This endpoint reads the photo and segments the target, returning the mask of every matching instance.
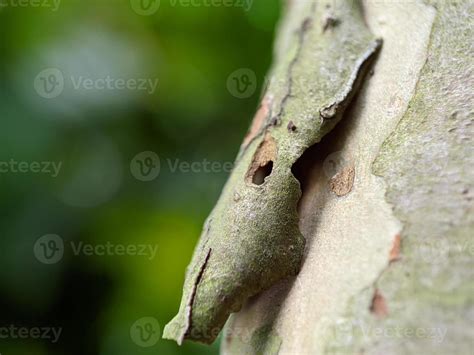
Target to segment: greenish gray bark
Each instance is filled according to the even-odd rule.
[[[364,21],[361,6],[351,2],[305,1],[301,8],[302,14],[289,35],[282,61],[276,64],[272,78],[254,125],[242,147],[231,175],[216,206],[207,221],[187,273],[179,313],[165,328],[163,337],[176,340],[180,344],[186,339],[209,343],[213,342],[232,312],[238,312],[247,300],[281,281],[296,276],[300,268],[304,251],[305,241],[298,227],[297,206],[301,196],[300,184],[293,174],[292,168],[305,151],[335,127],[357,91],[381,44],[368,29]]]
[[[474,314],[474,230],[473,191],[474,186],[473,103],[473,2],[468,0],[385,2],[367,0],[363,2],[362,12],[370,30],[385,41],[372,78],[366,82],[356,102],[333,132],[315,148],[307,173],[308,179],[299,207],[299,227],[307,242],[301,270],[295,280],[283,281],[248,301],[240,312],[232,316],[226,328],[221,350],[225,354],[409,354],[472,354]],[[293,61],[290,78],[294,82],[303,81],[314,62],[292,59],[296,53],[290,51],[294,31],[309,15],[315,23],[327,23],[328,14],[321,10],[308,13],[308,2],[293,1],[280,30],[273,73],[278,78],[270,89],[278,93],[277,86],[285,87],[286,80],[278,74]],[[306,115],[308,107],[303,104],[322,86],[316,85],[308,91],[294,91],[286,112],[293,118]],[[351,57],[346,47],[339,47],[339,57]],[[328,160],[336,160],[335,171],[328,169]],[[330,17],[345,22],[336,11]],[[356,175],[333,183],[350,172]],[[343,193],[339,194],[332,187],[341,185]],[[309,41],[304,43],[309,53],[312,49]]]

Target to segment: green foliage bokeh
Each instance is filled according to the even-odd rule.
[[[219,342],[210,347],[190,343],[180,347],[170,341],[160,340],[154,346],[142,347],[131,340],[130,328],[141,317],[155,317],[161,328],[177,313],[185,271],[205,219],[218,197],[228,175],[226,169],[202,170],[205,161],[222,164],[232,162],[257,106],[271,58],[274,32],[281,8],[278,1],[255,0],[248,9],[237,6],[203,6],[211,0],[189,2],[161,0],[158,11],[147,17],[134,12],[130,0],[77,0],[56,2],[59,6],[54,10],[54,1],[26,1],[20,6],[14,0],[0,1],[1,38],[0,43],[0,162],[62,162],[58,175],[7,170],[0,172],[0,327],[61,327],[62,332],[58,342],[42,339],[5,337],[0,340],[0,353],[8,355],[27,354],[212,354],[218,352]],[[76,90],[68,77],[100,78],[108,75],[114,78],[145,78],[158,80],[157,90],[151,93],[135,90]],[[68,243],[157,246],[153,258],[134,255],[75,255]],[[34,90],[34,78],[45,68],[58,68],[67,80],[63,93],[54,99],[41,98]],[[66,246],[61,262],[50,265],[38,262],[32,249],[39,237],[48,234],[60,235]],[[144,151],[154,151],[160,158],[160,173],[156,179],[146,182],[135,179],[129,166],[135,155]],[[229,75],[240,68],[250,68],[256,75],[257,90],[248,98],[237,98],[225,87]],[[173,169],[175,163],[197,163],[201,169]]]

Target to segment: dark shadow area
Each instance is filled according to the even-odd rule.
[[[270,176],[272,172],[273,168],[273,161],[269,161],[269,162],[264,165],[265,166],[260,166],[255,173],[252,179],[253,184],[258,185],[262,185],[264,182],[266,177]]]

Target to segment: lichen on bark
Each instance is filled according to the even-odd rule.
[[[364,7],[366,20],[373,31],[384,38],[384,48],[374,69],[375,73],[349,113],[350,117],[331,139],[340,138],[341,142],[327,152],[336,152],[345,159],[355,159],[356,173],[353,190],[344,197],[327,196],[327,181],[317,173],[323,165],[316,165],[311,173],[311,186],[304,194],[300,209],[302,233],[311,244],[297,280],[278,290],[274,288],[256,298],[232,319],[231,330],[242,328],[256,329],[269,321],[264,315],[272,311],[271,328],[283,338],[279,354],[353,354],[472,353],[473,277],[473,171],[472,53],[472,26],[468,26],[474,5],[467,1],[439,1],[379,2],[367,0]],[[221,348],[223,354],[238,354],[239,350],[225,339]],[[401,227],[389,227],[395,217]],[[384,181],[382,190],[374,182]],[[375,179],[374,172],[382,177]]]
[[[363,349],[368,354],[417,354],[421,353],[440,354],[468,354],[473,352],[472,329],[474,318],[474,244],[473,240],[474,222],[473,206],[474,172],[474,123],[472,77],[474,51],[472,46],[473,28],[468,24],[474,13],[473,1],[428,1],[429,6],[436,10],[426,61],[407,111],[394,131],[385,142],[374,165],[374,171],[387,181],[387,200],[393,205],[394,213],[403,224],[398,260],[386,268],[374,285],[352,299],[344,316],[350,323],[351,340],[341,341],[341,334],[330,342],[326,349],[327,353],[347,354]],[[379,318],[366,307],[375,288],[384,298],[388,313]]]
[[[336,151],[341,158],[355,160],[355,179],[352,191],[341,197],[327,195],[328,178],[318,172],[324,167],[318,159],[310,174],[311,183],[302,196],[300,227],[309,245],[303,266],[295,282],[289,282],[283,287],[275,287],[248,302],[241,312],[233,316],[228,331],[248,328],[255,332],[265,324],[282,339],[278,354],[421,354],[472,354],[474,250],[472,237],[474,228],[473,199],[474,182],[472,65],[473,3],[467,0],[387,2],[365,0],[364,5],[366,21],[373,32],[384,38],[384,47],[374,69],[375,73],[344,121],[329,135],[341,141],[322,141],[328,148],[326,154]],[[240,354],[239,342],[225,338],[221,348],[223,354]]]
[[[307,149],[321,140],[323,136],[334,128],[356,92],[368,68],[381,45],[381,41],[374,38],[365,24],[360,7],[351,2],[328,1],[306,2],[299,10],[304,12],[291,15],[298,24],[289,39],[287,57],[275,63],[270,84],[264,96],[266,117],[262,119],[261,112],[257,115],[260,127],[253,126],[238,155],[234,169],[214,209],[208,219],[187,271],[179,313],[165,328],[163,337],[176,340],[180,344],[186,339],[207,343],[214,341],[231,313],[239,311],[246,300],[285,279],[295,276],[299,271],[304,251],[305,241],[299,229],[297,207],[301,194],[300,184],[292,173],[292,167]],[[328,13],[334,20],[328,25]]]

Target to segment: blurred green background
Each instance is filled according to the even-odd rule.
[[[0,206],[0,354],[5,355],[30,354],[210,354],[218,352],[219,344],[208,347],[190,343],[182,346],[155,337],[178,310],[185,270],[205,219],[216,201],[228,175],[227,163],[232,162],[256,109],[271,59],[274,30],[280,14],[280,3],[276,0],[256,0],[252,3],[239,0],[226,1],[196,0],[74,0],[0,0],[1,39],[0,44]],[[52,328],[61,329],[58,341],[52,339]],[[50,329],[49,335],[38,336],[37,329]],[[141,244],[148,248],[146,255],[138,255]],[[105,245],[116,247],[102,256]],[[76,250],[85,244],[93,250]],[[140,79],[148,79],[142,91]],[[109,78],[109,86],[104,86],[103,78]],[[216,164],[211,170],[205,161]],[[196,163],[192,169],[186,163]]]

